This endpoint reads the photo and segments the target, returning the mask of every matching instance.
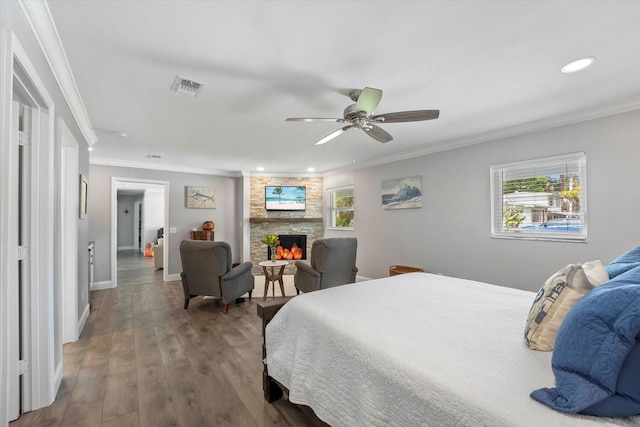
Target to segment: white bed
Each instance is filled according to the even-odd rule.
[[[269,376],[288,389],[290,402],[310,406],[319,418],[333,426],[543,426],[640,425],[640,418],[610,419],[561,414],[531,399],[529,395],[533,390],[554,385],[550,353],[528,350],[523,343],[524,324],[535,293],[466,280],[423,273],[412,273],[332,288],[295,297],[278,312],[266,329],[266,360]]]

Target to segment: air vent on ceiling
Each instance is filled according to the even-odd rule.
[[[191,95],[195,97],[204,86],[204,84],[191,79],[180,76],[176,76],[175,80],[171,87],[172,91],[184,93]]]
[[[161,155],[153,154],[149,154],[145,157],[152,159],[159,159],[163,157]]]

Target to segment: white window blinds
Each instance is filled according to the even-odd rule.
[[[490,168],[491,180],[492,213],[491,236],[499,238],[515,238],[547,240],[585,241],[587,236],[586,157],[584,153],[574,153],[566,155],[494,166]]]

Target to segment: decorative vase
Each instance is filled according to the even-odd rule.
[[[275,263],[277,259],[276,256],[277,247],[275,244],[274,246],[270,246],[271,252],[271,254],[270,258],[271,262]]]
[[[214,229],[214,222],[212,221],[205,221],[202,225],[202,229],[208,231],[210,231]]]

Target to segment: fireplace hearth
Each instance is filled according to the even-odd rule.
[[[307,236],[300,234],[280,234],[279,237],[280,245],[283,251],[277,253],[277,259],[296,260],[301,259],[306,260]],[[268,259],[271,259],[271,248],[267,247],[267,253]],[[299,248],[296,250],[292,250],[292,248]],[[300,252],[296,255],[299,250]]]

